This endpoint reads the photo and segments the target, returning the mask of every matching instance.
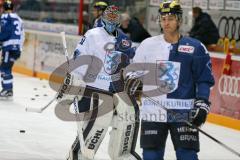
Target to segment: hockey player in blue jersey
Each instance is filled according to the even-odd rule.
[[[210,109],[209,94],[210,96],[210,89],[214,84],[214,78],[212,74],[210,57],[208,52],[204,45],[198,40],[188,37],[184,37],[179,33],[179,29],[182,22],[182,10],[178,0],[166,1],[160,4],[159,15],[161,27],[163,31],[163,34],[149,38],[143,41],[137,49],[136,54],[133,60],[136,63],[141,63],[145,64],[150,63],[154,63],[156,67],[155,72],[155,77],[151,77],[157,82],[162,81],[166,81],[168,85],[166,94],[162,94],[166,86],[156,84],[159,94],[151,95],[150,92],[153,87],[146,84],[143,78],[143,92],[145,93],[142,98],[141,122],[141,133],[140,144],[143,151],[143,160],[163,160],[167,137],[169,132],[176,152],[177,160],[198,160],[197,152],[200,150],[199,141],[199,134],[197,129],[189,127],[184,121],[190,121],[197,126],[201,126],[206,120],[207,115]],[[144,70],[144,66],[147,69],[144,65],[139,69]]]
[[[14,64],[14,63],[20,56],[22,50],[24,38],[24,34],[22,22],[21,18],[15,13],[13,13],[13,3],[9,0],[5,0],[3,4],[3,9],[4,13],[1,16],[1,24],[0,37],[0,41],[2,44],[2,53],[0,69],[1,75],[2,90],[0,93],[0,97],[1,99],[12,98],[13,94],[13,81],[12,68]]]

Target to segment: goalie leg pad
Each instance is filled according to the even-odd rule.
[[[92,104],[94,105],[89,108],[93,108],[91,115],[88,115],[88,112],[86,112],[86,116],[88,120],[88,121],[81,122],[83,121],[78,122],[78,132],[80,144],[80,151],[82,152],[79,152],[78,157],[81,157],[81,159],[94,159],[94,157],[103,139],[104,138],[112,119],[113,113],[113,100],[112,96],[101,93],[94,93],[91,103]],[[112,107],[112,110],[104,114],[101,113],[101,107],[108,107]],[[103,101],[101,104],[101,100],[105,101],[105,104]],[[107,104],[106,103],[107,101],[108,106],[103,106]],[[82,106],[78,106],[79,109]],[[81,141],[81,136],[83,137],[82,139]]]
[[[114,115],[112,123],[112,130],[110,133],[109,149],[108,150],[111,159],[118,160],[134,160],[141,159],[139,155],[135,152],[135,149],[137,138],[139,126],[139,110],[137,104],[133,100],[133,98],[130,98],[127,93],[123,92],[121,92],[114,95],[114,101],[116,114]],[[128,101],[128,103],[125,102]],[[118,104],[115,103],[117,102]],[[131,105],[128,104],[133,104]]]

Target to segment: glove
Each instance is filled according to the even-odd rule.
[[[142,82],[139,77],[140,76],[134,73],[130,73],[132,74],[127,75],[124,81],[125,82],[124,89],[129,95],[134,95],[137,90],[141,85],[142,87]]]
[[[211,103],[207,100],[203,99],[196,99],[194,103],[194,107],[192,111],[192,124],[196,125],[198,127],[205,123],[207,116],[209,112]]]

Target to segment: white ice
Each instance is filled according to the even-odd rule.
[[[14,97],[13,101],[0,101],[0,160],[64,160],[75,138],[77,126],[75,122],[66,122],[61,120],[56,117],[54,110],[56,103],[54,103],[41,114],[37,113],[26,112],[25,107],[41,107],[49,102],[53,97],[55,93],[49,86],[47,81],[16,74],[15,73],[14,84]],[[201,135],[201,151],[198,156],[202,160],[236,160],[240,158],[231,153],[203,135]],[[240,132],[238,131],[208,123],[207,122],[202,129],[231,147],[240,152]],[[98,151],[95,159],[105,160],[109,159],[107,152],[109,137],[108,133]],[[175,159],[175,155],[170,138],[168,138],[165,156],[165,159]],[[136,150],[141,156],[141,150],[139,147],[139,141],[138,141]],[[20,130],[25,130],[25,133],[20,133]],[[35,100],[31,100],[31,98],[35,98]]]

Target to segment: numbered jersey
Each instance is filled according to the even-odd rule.
[[[0,40],[2,43],[3,52],[4,51],[10,51],[8,50],[21,51],[22,49],[24,40],[24,36],[23,23],[20,17],[15,13],[3,13],[1,17],[1,25]]]
[[[138,68],[138,70],[146,71],[143,73],[148,73],[144,76],[143,89],[145,94],[153,100],[146,98],[142,98],[142,119],[149,121],[166,122],[172,122],[187,118],[188,118],[188,112],[193,106],[194,99],[197,97],[208,99],[210,91],[210,87],[214,84],[214,79],[211,70],[211,63],[209,54],[204,45],[195,39],[187,37],[182,37],[177,44],[171,44],[165,41],[163,35],[152,37],[143,41],[137,49],[135,57],[133,58],[134,63],[143,63]],[[166,108],[173,111],[181,114],[176,115],[172,115],[162,107]],[[165,82],[167,83],[160,83]]]

